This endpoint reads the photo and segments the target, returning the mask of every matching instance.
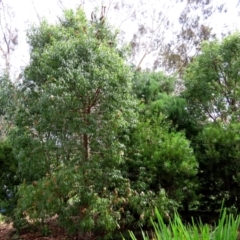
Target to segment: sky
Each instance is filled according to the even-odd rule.
[[[121,29],[125,32],[124,39],[127,43],[130,41],[135,31],[137,31],[137,26],[136,22],[149,25],[149,27],[153,29],[157,26],[156,19],[160,11],[171,19],[172,21],[177,23],[179,15],[189,0],[179,0],[177,4],[175,0],[94,0],[20,0],[1,0],[9,5],[14,13],[11,24],[18,29],[19,39],[19,43],[12,57],[12,71],[15,72],[15,75],[19,73],[23,67],[27,65],[29,61],[29,47],[26,41],[26,32],[32,24],[39,24],[40,20],[45,18],[49,21],[53,23],[57,21],[57,16],[62,16],[62,9],[76,8],[81,6],[85,11],[88,17],[90,18],[91,13],[95,7],[100,8],[103,4],[108,8],[107,17],[110,23],[117,28]],[[221,13],[215,13],[209,22],[214,29],[214,32],[219,33],[219,38],[221,32],[227,33],[229,30],[234,31],[240,28],[239,22],[240,18],[239,14],[240,10],[240,5],[238,5],[238,0],[212,0],[213,5],[222,3],[226,5]],[[141,57],[142,53],[140,53],[136,57],[136,63]],[[148,65],[147,61],[151,62],[151,57],[145,60],[145,64]],[[175,37],[170,34],[167,38]],[[228,11],[224,13],[224,11],[227,6]],[[177,24],[172,28],[177,28]],[[123,4],[126,7],[122,8]],[[193,14],[197,14],[195,11]]]

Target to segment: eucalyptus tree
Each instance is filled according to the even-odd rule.
[[[225,5],[220,3],[216,4],[212,1],[208,1],[202,0],[203,1],[194,0],[192,1],[188,1],[183,8],[182,5],[182,1],[176,1],[180,9],[182,9],[178,16],[178,28],[175,24],[175,33],[173,33],[175,37],[170,39],[167,43],[166,41],[164,45],[159,51],[159,57],[155,61],[155,67],[164,67],[168,71],[172,73],[178,73],[181,77],[184,71],[184,70],[192,60],[192,58],[198,54],[200,47],[201,43],[206,40],[210,40],[215,38],[216,33],[209,22],[213,18],[216,13],[223,11],[228,8]]]
[[[0,44],[1,42],[0,48],[0,52],[2,60],[3,60],[2,67],[1,71],[5,72],[9,74],[11,73],[12,61],[12,56],[15,49],[18,44],[18,29],[13,25],[12,20],[13,22],[14,13],[9,5],[4,2],[6,1],[1,1],[0,4]]]
[[[107,5],[108,13],[108,17],[115,21],[116,15],[121,22],[120,27],[120,32],[127,38],[131,36],[130,46],[131,56],[131,61],[136,67],[136,69],[163,69],[169,73],[182,76],[184,70],[192,60],[198,53],[202,42],[206,40],[210,40],[214,39],[218,36],[229,34],[233,29],[229,26],[222,26],[221,30],[217,29],[214,24],[221,17],[226,17],[230,7],[223,1],[216,2],[207,0],[196,0],[186,1],[173,0],[169,1],[164,1],[157,3],[154,1],[141,1],[138,3],[130,1],[123,1],[119,2],[111,1]],[[237,5],[237,0],[231,3]],[[131,33],[127,32],[131,26]],[[128,13],[127,16],[122,13],[124,12]],[[123,16],[127,18],[122,20]],[[112,17],[110,12],[113,12]]]

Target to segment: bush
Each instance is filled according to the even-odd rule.
[[[17,177],[17,162],[15,157],[14,156],[12,147],[9,142],[6,140],[1,142],[0,143],[0,167],[1,171],[0,176],[0,208],[1,212],[5,214],[10,216],[11,215],[16,204],[16,199],[15,190],[16,186],[20,183]]]
[[[85,233],[90,232],[105,234],[110,234],[119,229],[136,228],[148,225],[150,224],[150,220],[154,215],[155,206],[157,206],[162,213],[166,212],[168,208],[168,198],[163,190],[158,193],[151,191],[138,191],[133,189],[128,179],[125,179],[118,175],[117,171],[109,175],[109,181],[111,185],[106,187],[99,191],[93,186],[84,186],[81,169],[75,168],[62,168],[55,173],[30,184],[22,183],[18,189],[18,196],[19,198],[17,207],[15,211],[15,228],[21,228],[27,224],[26,218],[32,223],[40,224],[57,214],[59,224],[71,234],[75,234],[78,229]]]
[[[202,132],[198,135],[196,143],[196,154],[199,164],[199,171],[198,176],[200,187],[199,195],[202,195],[201,204],[202,209],[212,209],[210,210],[218,209],[221,205],[222,199],[225,199],[225,203],[228,208],[234,205],[238,208],[240,207],[240,197],[239,193],[240,179],[240,166],[239,162],[240,152],[240,140],[239,135],[240,127],[240,123],[232,123],[227,125],[219,123],[214,123],[206,126]]]
[[[126,155],[127,159],[126,164],[128,177],[133,183],[134,187],[140,191],[144,191],[148,190],[156,193],[163,189],[164,189],[169,200],[173,204],[172,208],[177,207],[181,207],[184,201],[187,199],[189,204],[195,200],[195,189],[197,184],[195,180],[195,177],[197,173],[198,164],[196,160],[192,149],[189,142],[182,132],[177,132],[168,125],[163,116],[161,116],[151,120],[147,119],[139,123],[131,136],[131,141],[130,146]]]

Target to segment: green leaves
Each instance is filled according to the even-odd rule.
[[[124,65],[124,62],[116,50],[105,43],[108,37],[99,40],[96,35],[95,31],[108,31],[106,26],[99,27],[87,22],[82,13],[74,13],[69,11],[59,25],[53,26],[43,23],[38,30],[34,30],[29,36],[30,40],[33,39],[31,55],[33,55],[30,66],[26,68],[22,95],[24,94],[26,99],[23,112],[27,110],[31,113],[30,118],[29,127],[36,129],[37,138],[45,145],[53,139],[67,149],[69,145],[76,144],[76,138],[81,139],[83,134],[91,134],[91,145],[95,145],[95,141],[104,143],[105,140],[101,140],[101,136],[107,138],[100,131],[106,132],[110,128],[115,128],[111,120],[113,116],[111,113],[122,109],[123,116],[129,111],[123,109],[128,106],[131,100],[129,93],[131,86],[131,73],[129,68]],[[36,39],[48,41],[40,48],[35,45],[35,39]],[[79,143],[80,152],[87,148]],[[45,35],[51,33],[50,41],[45,39]],[[79,37],[77,31],[83,31],[83,36]],[[28,92],[29,83],[33,86]],[[67,34],[74,32],[73,37]],[[115,119],[115,125],[119,121]],[[43,140],[47,136],[48,141]]]
[[[184,94],[188,101],[188,108],[191,113],[199,116],[199,119],[203,119],[207,118],[215,121],[218,119],[222,121],[229,121],[229,119],[235,119],[239,114],[237,107],[240,95],[239,90],[239,77],[240,57],[238,49],[239,49],[240,40],[239,33],[226,37],[222,42],[215,41],[208,43],[207,42],[202,45],[202,53],[190,64],[185,73],[184,79],[185,79],[186,90]]]
[[[230,194],[231,187],[239,184],[239,173],[236,160],[239,158],[238,147],[239,124],[227,124],[237,120],[239,113],[238,71],[240,62],[238,58],[239,37],[234,35],[226,39],[222,43],[216,42],[203,44],[202,52],[190,65],[185,74],[186,91],[180,96],[175,94],[176,79],[159,72],[138,72],[134,74],[123,58],[123,50],[117,48],[116,36],[106,23],[99,21],[89,22],[82,11],[67,11],[55,26],[43,21],[39,27],[30,29],[28,35],[31,48],[29,65],[25,68],[23,80],[15,90],[8,81],[3,84],[16,100],[12,106],[10,111],[13,122],[10,137],[17,163],[17,177],[23,183],[18,186],[18,204],[16,208],[16,221],[22,224],[23,211],[34,221],[39,219],[43,220],[56,214],[61,225],[71,232],[79,230],[83,232],[93,231],[112,232],[119,228],[125,228],[131,225],[147,225],[156,206],[163,212],[181,207],[187,210],[189,206],[195,204],[197,187],[196,174],[201,179],[200,194],[205,195],[202,189],[210,183],[215,199]],[[215,125],[207,127],[201,132],[201,128],[209,118],[220,125],[220,130]],[[8,107],[6,95],[2,94],[2,102]],[[224,185],[222,176],[227,177],[228,183]],[[232,164],[226,165],[227,159]],[[195,153],[191,147],[195,145]],[[191,143],[188,139],[196,140]],[[216,175],[211,173],[216,170]]]
[[[133,88],[134,92],[139,100],[144,101],[144,103],[149,104],[154,101],[158,100],[165,94],[171,95],[173,93],[175,84],[176,84],[176,80],[172,77],[170,77],[166,75],[162,72],[137,72],[134,79],[133,84]]]
[[[120,188],[123,193],[119,197],[126,193],[121,184],[127,181],[122,175],[119,165],[124,163],[125,144],[118,139],[119,134],[130,126],[134,120],[135,116],[133,108],[135,104],[131,94],[131,85],[132,73],[120,55],[119,50],[107,43],[114,35],[110,30],[107,25],[87,22],[83,12],[67,11],[59,23],[53,26],[44,21],[39,28],[33,28],[28,35],[31,46],[31,60],[29,66],[25,68],[23,81],[19,87],[19,107],[16,113],[15,119],[16,128],[12,131],[11,136],[18,162],[19,175],[23,183],[18,189],[18,195],[19,199],[16,218],[20,223],[24,210],[32,220],[43,219],[58,214],[60,223],[69,231],[81,228],[82,231],[96,230],[107,231],[112,231],[118,226],[119,218],[119,209],[115,208],[116,204],[113,199],[115,189]],[[105,187],[106,193],[102,193]],[[43,195],[47,198],[42,199]]]
[[[240,154],[239,143],[239,133],[240,127],[239,123],[232,123],[228,125],[219,124],[215,123],[216,124],[211,124],[205,127],[201,134],[197,137],[196,146],[196,156],[199,162],[199,172],[198,174],[200,187],[200,191],[202,195],[202,203],[209,206],[220,206],[223,198],[224,198],[226,203],[229,207],[234,205],[239,206],[238,193],[239,183],[238,176],[240,171],[239,158]]]
[[[127,162],[131,175],[129,176],[134,182],[139,189],[149,189],[158,192],[161,188],[165,189],[167,195],[170,199],[177,200],[178,204],[181,204],[181,200],[185,197],[181,192],[182,188],[187,188],[190,193],[192,190],[189,183],[196,174],[198,165],[194,156],[193,151],[190,146],[189,142],[185,137],[183,133],[174,131],[162,116],[158,118],[154,118],[150,120],[146,120],[139,123],[132,135],[132,146],[129,150],[128,158],[132,159]]]

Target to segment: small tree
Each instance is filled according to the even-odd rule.
[[[194,156],[190,143],[185,137],[183,132],[178,132],[173,128],[184,127],[177,124],[179,123],[183,124],[184,120],[177,121],[177,116],[184,118],[185,116],[183,99],[174,95],[174,89],[175,79],[167,76],[160,72],[156,73],[146,72],[136,74],[134,82],[134,90],[139,100],[139,122],[130,135],[130,140],[128,152],[128,161],[126,162],[128,167],[129,177],[135,185],[141,191],[148,191],[158,192],[164,189],[169,199],[169,202],[172,208],[181,207],[187,208],[190,203],[195,197],[194,191],[197,185],[195,179],[198,165]],[[188,203],[186,204],[186,198]]]

